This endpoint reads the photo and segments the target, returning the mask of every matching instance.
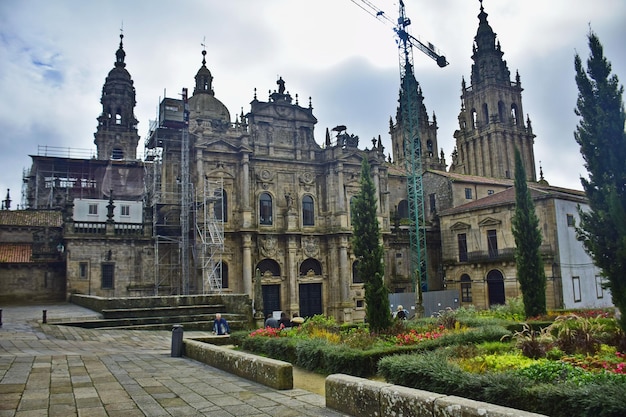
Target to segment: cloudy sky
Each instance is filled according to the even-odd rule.
[[[151,0],[0,0],[0,195],[3,200],[9,187],[15,208],[21,201],[22,171],[30,166],[30,155],[42,152],[42,146],[94,150],[93,137],[101,107],[99,102],[104,79],[113,66],[122,26],[127,67],[138,91],[136,112],[142,142],[162,96],[178,97],[183,87],[193,88],[194,76],[201,64],[202,42],[207,46],[207,65],[212,72],[214,93],[228,108],[232,117],[248,109],[256,88],[259,100],[267,100],[269,90],[275,90],[278,75],[286,81],[286,88],[305,107],[311,99],[318,122],[315,134],[318,143],[323,143],[326,129],[342,124],[361,138],[361,147],[371,146],[370,138],[380,135],[389,150],[388,128],[389,118],[396,113],[399,83],[398,53],[392,29],[360,9],[361,0],[189,0],[173,1]],[[533,124],[537,168],[540,160],[546,179],[553,185],[581,189],[579,177],[586,173],[573,134],[578,120],[573,111],[577,95],[573,64],[575,52],[588,58],[587,38],[589,27],[597,33],[622,85],[626,80],[626,2],[622,0],[483,0],[489,23],[497,34],[513,77],[519,70],[523,88],[523,105]],[[449,163],[454,144],[453,131],[457,129],[462,76],[469,82],[473,36],[477,33],[479,0],[405,0],[412,35],[437,45],[451,64],[443,69],[415,49],[416,77],[421,84],[429,114],[436,113],[439,127],[438,141]],[[395,21],[398,9],[397,0],[368,0]]]

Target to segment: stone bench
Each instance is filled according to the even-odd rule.
[[[454,396],[449,396],[411,388],[340,374],[334,374],[326,377],[325,388],[326,407],[354,416],[365,417],[406,416],[437,417],[547,417],[542,415]]]
[[[293,389],[293,368],[290,363],[254,355],[224,347],[214,345],[191,339],[183,339],[183,355],[187,357],[233,374],[270,387],[275,389],[282,390]]]

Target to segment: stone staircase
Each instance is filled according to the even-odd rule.
[[[101,318],[81,321],[70,321],[53,323],[64,325],[95,329],[171,330],[174,325],[182,325],[185,330],[212,331],[214,318],[216,313],[221,313],[233,331],[253,328],[251,308],[247,308],[248,302],[239,295],[181,296],[163,297],[106,298],[78,295],[72,295],[71,302],[101,313]]]

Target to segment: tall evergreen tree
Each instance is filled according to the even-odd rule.
[[[576,81],[579,91],[575,113],[581,118],[574,134],[584,160],[589,179],[581,178],[582,185],[589,200],[590,211],[586,212],[579,210],[581,219],[578,232],[586,248],[607,280],[607,284],[611,291],[613,302],[622,313],[619,323],[622,330],[626,331],[626,140],[625,125],[626,117],[623,100],[623,89],[616,75],[611,75],[611,65],[603,55],[603,47],[595,33],[589,32],[588,39],[590,53],[585,70],[579,55],[575,56]]]
[[[517,278],[520,284],[525,311],[526,318],[542,315],[546,313],[546,280],[544,266],[539,250],[542,240],[542,236],[532,197],[527,185],[525,169],[522,162],[520,152],[516,148],[515,153],[515,176],[514,180],[516,199],[515,213],[512,220],[512,230],[516,245],[515,258],[516,256]]]
[[[352,214],[353,218],[353,233],[352,245],[354,253],[358,260],[357,269],[358,274],[364,280],[367,318],[371,331],[378,332],[387,328],[391,325],[390,306],[388,296],[388,290],[384,283],[383,249],[380,240],[381,236],[377,216],[377,208],[376,189],[371,176],[370,165],[364,157],[361,168],[360,191],[354,202]]]

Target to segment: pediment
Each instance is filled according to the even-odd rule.
[[[502,221],[491,217],[487,217],[479,222],[479,227],[496,226],[497,226],[501,225]]]
[[[200,145],[204,149],[211,152],[222,152],[231,153],[239,151],[239,146],[232,143],[232,142],[219,138],[215,139],[212,139]]]
[[[471,227],[471,225],[467,223],[463,222],[455,222],[450,228],[451,231],[456,231],[469,230]]]

